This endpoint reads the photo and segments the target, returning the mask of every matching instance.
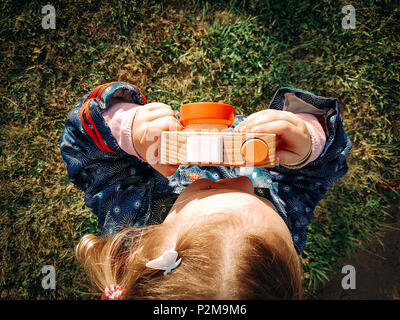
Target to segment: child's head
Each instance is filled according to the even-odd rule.
[[[294,248],[289,231],[272,204],[265,199],[257,197],[253,192],[251,181],[245,177],[222,180],[218,183],[205,179],[198,180],[187,187],[178,198],[164,222],[158,225],[128,228],[113,236],[102,240],[92,235],[85,236],[78,245],[76,250],[78,259],[86,269],[93,283],[98,290],[103,291],[107,285],[118,284],[124,288],[123,299],[290,299],[301,298],[302,293],[300,261]],[[182,261],[179,266],[164,276],[162,271],[146,267],[146,263],[158,257],[165,251],[174,247]]]

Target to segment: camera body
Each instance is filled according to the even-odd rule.
[[[245,132],[241,133],[232,132],[231,126],[234,122],[235,111],[233,106],[227,104],[211,102],[201,102],[182,105],[180,109],[180,121],[184,129],[181,131],[165,131],[161,133],[160,164],[189,165],[216,166],[257,167],[275,167],[275,157],[276,137],[274,134],[254,133],[249,133]]]

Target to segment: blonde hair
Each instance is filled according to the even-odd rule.
[[[170,225],[163,224],[140,227],[131,227],[105,239],[101,239],[93,235],[87,235],[82,238],[76,248],[77,259],[84,267],[95,290],[100,294],[108,284],[119,284],[125,288],[122,299],[299,299],[303,296],[301,280],[302,268],[297,254],[292,250],[278,233],[261,231],[248,226],[239,215],[231,215],[228,220],[224,214],[215,214],[213,218],[178,231],[175,249],[182,260],[181,264],[165,277],[161,271],[145,267],[147,262],[161,255],[164,250],[170,249],[170,245],[166,243],[165,238],[175,232]]]

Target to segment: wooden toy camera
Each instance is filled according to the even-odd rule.
[[[218,166],[239,166],[275,167],[275,153],[276,139],[275,134],[251,133],[239,133],[233,132],[230,128],[234,122],[235,112],[233,106],[224,103],[204,102],[184,104],[180,108],[180,121],[184,128],[182,131],[164,131],[161,135],[161,142],[160,163],[164,164],[187,165]]]

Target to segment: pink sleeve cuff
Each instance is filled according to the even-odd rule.
[[[133,145],[132,136],[132,125],[136,111],[140,105],[128,102],[122,102],[118,99],[112,99],[110,103],[109,109],[105,111],[102,115],[110,129],[113,136],[116,140],[121,149],[127,153],[139,157]]]
[[[306,113],[299,113],[295,115],[299,117],[305,122],[308,129],[309,133],[311,137],[313,148],[310,156],[308,160],[302,164],[298,166],[293,167],[293,166],[289,167],[292,169],[296,169],[301,168],[305,166],[309,163],[315,160],[319,157],[323,150],[325,146],[326,140],[326,136],[324,130],[318,120],[314,115]]]

